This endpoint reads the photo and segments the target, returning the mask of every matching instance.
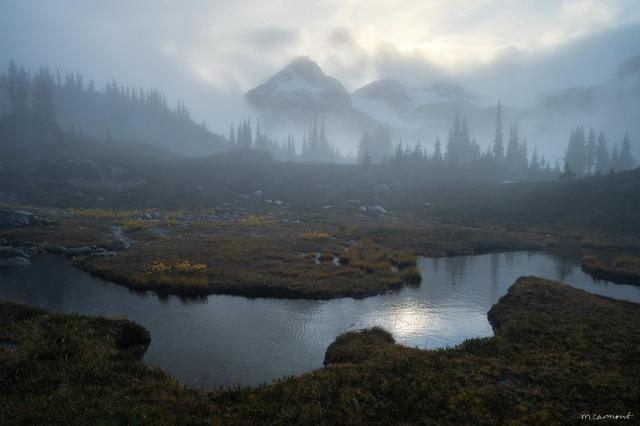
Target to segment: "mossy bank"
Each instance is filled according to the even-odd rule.
[[[118,341],[119,332],[111,326],[119,322],[70,315],[52,314],[29,307],[5,303],[0,304],[0,337],[13,348],[0,350],[0,424],[321,424],[408,423],[431,424],[581,424],[583,414],[639,415],[640,405],[640,305],[605,298],[541,279],[526,277],[519,280],[488,314],[495,331],[495,337],[469,340],[454,348],[430,351],[398,346],[387,332],[376,329],[340,335],[327,351],[324,368],[257,388],[235,387],[223,390],[203,391],[188,389],[157,369],[146,367]]]

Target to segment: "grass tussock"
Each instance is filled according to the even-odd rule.
[[[640,305],[605,298],[541,279],[528,277],[520,279],[488,314],[495,331],[494,337],[468,340],[454,348],[430,351],[398,346],[388,332],[377,328],[340,335],[325,353],[325,367],[297,377],[288,377],[258,389],[239,386],[222,390],[204,391],[187,389],[160,370],[143,366],[128,348],[146,340],[139,330],[122,331],[121,321],[49,313],[17,304],[0,303],[0,335],[17,343],[17,352],[0,350],[0,394],[0,424],[139,424],[143,425],[258,424],[425,424],[444,425],[479,424],[581,424],[583,413],[634,415],[640,411]]]

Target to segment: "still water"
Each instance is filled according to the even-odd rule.
[[[394,293],[357,300],[346,298],[324,301],[261,299],[215,295],[196,301],[184,301],[176,297],[162,299],[153,293],[138,294],[118,285],[94,278],[76,269],[61,257],[41,256],[28,268],[0,272],[0,299],[22,302],[50,310],[95,315],[126,317],[143,325],[151,332],[152,342],[143,360],[149,365],[160,366],[182,382],[196,387],[211,387],[238,382],[254,386],[287,375],[299,374],[321,366],[327,346],[342,332],[378,325],[388,329],[401,344],[425,348],[435,348],[456,345],[466,338],[493,335],[486,314],[518,276],[534,275],[560,281],[585,290],[615,298],[640,302],[640,287],[595,281],[580,270],[580,253],[556,251],[547,253],[519,252],[418,260],[424,282],[418,287],[403,289]]]

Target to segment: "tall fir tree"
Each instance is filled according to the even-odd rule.
[[[631,144],[627,131],[625,133],[619,155],[618,163],[619,165],[619,170],[628,170],[634,168],[636,165],[633,156],[631,148]]]
[[[591,128],[587,139],[586,146],[586,175],[592,175],[595,171],[596,167],[597,149],[596,135],[594,130],[595,129]]]
[[[607,172],[611,165],[610,162],[609,152],[605,136],[603,131],[600,131],[598,136],[595,157],[595,169],[596,173],[601,174]]]
[[[501,101],[498,101],[496,112],[495,131],[494,135],[493,150],[493,156],[497,159],[501,161],[504,157],[503,129],[503,115]]]
[[[565,158],[565,160],[571,172],[580,177],[584,175],[586,164],[586,145],[583,128],[579,126],[572,132],[570,139]]]
[[[432,157],[434,163],[439,164],[442,162],[443,158],[441,148],[441,143],[439,137],[436,137],[436,140]]]
[[[516,123],[514,123],[510,126],[509,137],[505,155],[505,159],[507,163],[512,169],[516,169],[518,166],[519,154],[520,156],[519,148],[520,150],[519,143],[518,128]]]
[[[9,96],[12,106],[12,112],[19,114],[25,114],[28,109],[28,94],[29,82],[28,75],[22,67],[18,69],[12,59],[9,64],[8,75],[8,88]]]

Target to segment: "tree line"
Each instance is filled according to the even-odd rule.
[[[627,131],[625,133],[620,148],[615,143],[611,151],[603,130],[602,129],[596,137],[595,129],[590,129],[587,136],[582,126],[577,126],[571,133],[565,156],[564,178],[579,177],[597,175],[612,171],[622,171],[631,169],[636,167],[636,161],[633,156],[631,146],[631,142]]]
[[[92,79],[88,83],[79,72],[62,73],[47,66],[41,66],[34,74],[19,66],[11,59],[6,73],[0,73],[0,116],[5,113],[14,126],[29,119],[32,127],[42,127],[44,131],[61,136],[60,129],[67,135],[89,136],[94,139],[115,140],[165,146],[178,153],[205,154],[225,149],[225,139],[207,130],[205,123],[197,124],[193,122],[187,109],[182,101],[178,101],[175,107],[170,107],[164,94],[153,88],[145,89],[122,85],[113,79],[98,89]]]
[[[359,144],[358,159],[363,164],[382,161],[404,167],[409,163],[419,163],[445,174],[452,173],[462,167],[470,171],[517,179],[555,179],[559,177],[563,179],[601,174],[605,172],[627,170],[635,167],[637,163],[633,157],[629,135],[626,132],[619,149],[616,143],[610,151],[603,130],[597,135],[592,128],[586,137],[582,126],[578,126],[571,133],[564,160],[564,168],[557,159],[553,165],[534,146],[531,154],[526,138],[520,138],[517,121],[510,124],[506,141],[502,106],[499,100],[496,111],[493,142],[484,151],[471,135],[466,119],[456,112],[444,148],[438,137],[432,150],[423,149],[419,142],[412,146],[398,142],[391,156],[391,141],[389,129],[380,125],[372,132],[365,130]]]
[[[236,126],[232,123],[230,127],[228,140],[231,146],[236,149],[253,149],[270,153],[274,159],[282,161],[309,161],[332,162],[345,162],[349,160],[342,156],[339,151],[329,140],[324,118],[313,117],[308,123],[308,127],[303,133],[300,150],[296,148],[295,138],[290,131],[281,142],[268,136],[261,128],[261,122],[257,118],[255,122],[255,132],[252,128],[252,122],[250,118],[245,118]]]

